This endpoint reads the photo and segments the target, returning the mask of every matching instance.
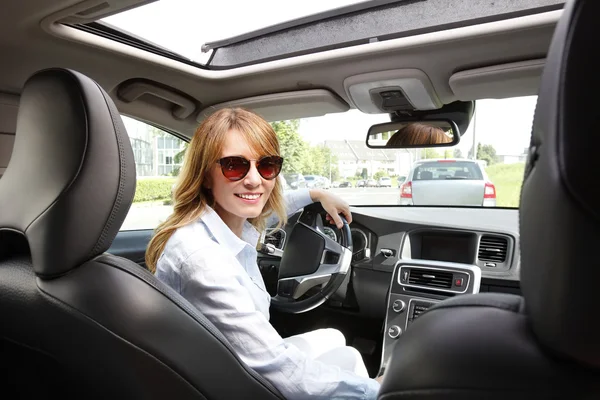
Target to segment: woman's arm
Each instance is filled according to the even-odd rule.
[[[286,205],[286,215],[290,216],[299,210],[315,202],[320,202],[327,213],[327,220],[336,224],[338,228],[342,228],[342,222],[338,214],[343,214],[348,223],[353,222],[348,203],[339,196],[331,192],[320,189],[298,189],[284,193],[284,197]],[[267,226],[271,226],[276,224],[278,220],[276,215],[272,215],[267,222]]]
[[[339,368],[309,358],[294,346],[284,342],[262,313],[256,310],[252,297],[242,283],[241,268],[234,258],[229,256],[218,248],[211,247],[194,252],[185,262],[182,268],[182,295],[202,312],[220,331],[227,339],[243,362],[270,382],[288,399],[328,399],[332,398],[359,399],[375,399],[380,385],[373,379],[363,378]]]

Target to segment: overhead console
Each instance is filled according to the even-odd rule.
[[[396,341],[410,326],[418,318],[426,312],[430,307],[447,298],[461,295],[479,293],[481,278],[481,270],[477,265],[461,263],[410,259],[408,260],[401,260],[396,264],[392,278],[386,312],[382,359],[379,375],[383,374]]]
[[[432,110],[440,108],[443,104],[439,99],[428,76],[422,71],[418,69],[397,69],[363,74],[347,77],[344,81],[344,87],[349,98],[360,111],[371,114],[419,110]]]

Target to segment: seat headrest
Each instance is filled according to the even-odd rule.
[[[600,367],[600,325],[596,321],[600,307],[598,292],[600,281],[600,260],[596,259],[596,247],[600,242],[600,189],[595,178],[600,167],[595,161],[600,142],[596,129],[600,126],[600,101],[597,96],[600,91],[600,62],[590,55],[600,47],[600,25],[597,18],[600,13],[600,2],[596,0],[576,0],[567,3],[554,34],[542,76],[520,204],[521,284],[533,330],[543,345],[562,356],[595,367]]]
[[[50,277],[62,274],[107,250],[118,231],[129,209],[135,192],[136,176],[132,149],[121,118],[114,104],[108,95],[96,82],[77,72],[64,69],[51,69],[36,73],[25,82],[20,101],[13,153],[9,164],[0,182],[0,231],[12,231],[22,234],[28,242],[34,268],[38,275]],[[10,253],[11,242],[0,240],[0,254]]]

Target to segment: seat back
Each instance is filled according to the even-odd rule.
[[[600,89],[600,63],[588,54],[600,46],[599,2],[595,0],[568,1],[555,31],[542,77],[520,205],[521,283],[524,297],[492,293],[456,297],[439,303],[420,316],[398,340],[388,365],[380,394],[381,399],[556,399],[600,399],[600,325],[596,323],[600,302],[596,285],[600,280],[600,264],[596,259],[595,247],[600,240],[600,209],[598,185],[593,183],[595,166],[592,152],[600,146],[600,136],[595,134],[599,119],[597,93]]]
[[[109,96],[92,80],[72,70],[52,69],[37,73],[26,82],[21,97],[13,156],[0,183],[0,379],[3,398],[57,397],[62,398],[226,399],[243,398],[274,399],[281,398],[273,387],[241,362],[221,334],[189,303],[135,263],[105,253],[127,214],[135,191],[135,169],[132,150],[119,114]]]

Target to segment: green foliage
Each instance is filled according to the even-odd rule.
[[[378,171],[373,175],[373,179],[377,180],[382,177],[387,177],[388,175],[388,173],[384,171]]]
[[[281,156],[284,158],[283,173],[298,172],[305,174],[304,170],[308,162],[308,146],[298,132],[299,124],[299,120],[290,120],[286,121],[272,122],[271,125],[275,131],[279,140]]]
[[[432,148],[426,148],[421,150],[421,159],[431,159],[442,158],[442,155],[434,149]]]
[[[280,151],[283,158],[285,159],[283,167],[283,173],[301,173],[304,175],[319,175],[329,178],[331,173],[331,179],[335,180],[339,178],[338,161],[337,156],[331,154],[331,150],[324,146],[310,146],[300,135],[298,131],[299,127],[299,120],[291,120],[287,121],[272,122],[271,124],[277,135],[280,145]]]
[[[175,178],[150,178],[148,179],[138,179],[137,182],[136,190],[133,202],[153,201],[170,199],[172,195],[171,193],[173,185],[175,184],[176,180]]]
[[[478,143],[477,150],[477,159],[486,161],[488,166],[494,165],[498,161],[495,148],[491,145],[483,145],[480,143]]]
[[[495,185],[497,198],[496,203],[497,207],[510,207],[519,208],[520,192],[524,174],[525,163],[515,163],[513,164],[496,164],[486,168],[486,173],[493,184]]]
[[[182,150],[176,154],[175,153],[174,159],[174,163],[177,164],[182,164],[185,156],[185,154],[188,148],[189,144],[190,143],[186,142],[185,143]]]
[[[367,168],[363,168],[362,170],[361,177],[363,179],[367,179],[368,177],[368,172]]]

